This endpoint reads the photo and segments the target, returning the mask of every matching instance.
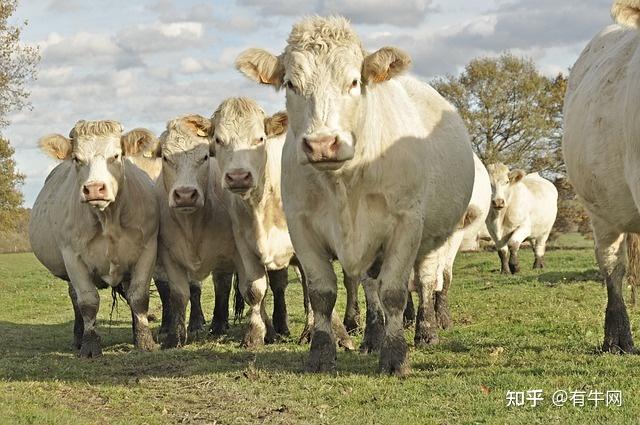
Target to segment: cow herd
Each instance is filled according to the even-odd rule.
[[[294,25],[283,53],[277,56],[261,49],[248,49],[238,56],[235,67],[248,78],[286,92],[286,110],[270,116],[251,98],[224,99],[209,118],[190,114],[170,120],[159,137],[144,128],[124,132],[117,121],[78,121],[67,138],[54,133],[39,140],[44,151],[60,162],[47,178],[31,212],[30,237],[35,255],[54,275],[69,282],[69,293],[75,315],[74,344],[82,358],[100,356],[101,346],[95,323],[100,301],[97,289],[111,287],[125,298],[132,310],[134,345],[143,351],[157,348],[146,318],[152,277],[162,300],[162,322],[158,338],[165,349],[184,345],[190,333],[202,330],[205,322],[200,303],[201,281],[212,274],[216,304],[209,332],[224,334],[229,326],[229,300],[235,275],[240,301],[249,307],[243,345],[250,348],[277,341],[279,335],[289,335],[285,292],[289,266],[293,266],[303,285],[306,326],[301,339],[311,341],[307,370],[324,371],[336,368],[336,346],[354,349],[350,333],[359,328],[358,288],[364,288],[367,315],[361,351],[379,353],[380,371],[402,376],[409,371],[404,324],[415,319],[415,347],[437,343],[438,329],[452,326],[447,300],[454,260],[464,237],[475,237],[485,224],[495,243],[504,273],[519,272],[518,249],[526,239],[535,252],[534,268],[543,268],[545,245],[557,214],[557,192],[553,184],[534,173],[529,174],[498,164],[484,165],[472,151],[465,125],[455,108],[428,85],[404,74],[411,61],[407,54],[390,46],[368,53],[346,19],[339,17],[308,17]],[[605,345],[629,350],[632,343],[621,291],[625,257],[620,253],[624,232],[640,231],[638,155],[636,138],[640,128],[626,125],[625,114],[634,113],[635,98],[620,106],[617,91],[628,91],[640,66],[631,46],[620,46],[625,58],[612,58],[615,43],[639,45],[636,32],[616,26],[595,39],[574,68],[568,92],[565,150],[569,175],[594,220],[598,258],[606,276],[609,292]],[[343,321],[336,313],[337,282],[334,260],[342,266],[348,303]],[[640,19],[639,2],[629,0],[617,2],[634,26]],[[266,312],[265,297],[269,288],[273,294],[274,313]],[[415,313],[409,290],[419,294]],[[613,75],[625,66],[624,76]]]

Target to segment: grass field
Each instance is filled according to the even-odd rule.
[[[111,292],[103,291],[99,325],[105,356],[94,361],[75,358],[70,348],[73,316],[65,284],[49,275],[31,254],[0,254],[0,423],[61,423],[80,424],[231,423],[432,424],[550,424],[637,423],[640,410],[640,357],[600,354],[606,293],[600,282],[590,244],[575,238],[558,241],[565,249],[549,250],[544,271],[531,271],[532,254],[522,251],[523,273],[516,277],[498,275],[498,256],[488,252],[459,255],[450,297],[455,329],[441,333],[441,344],[428,349],[411,351],[412,376],[403,380],[377,375],[377,356],[340,351],[337,374],[302,374],[308,346],[298,346],[295,339],[304,326],[300,284],[291,282],[288,295],[293,335],[290,340],[250,352],[239,347],[244,324],[233,325],[229,336],[219,341],[202,338],[181,349],[149,353],[135,352],[131,344],[130,316],[124,302],[119,303],[110,323]],[[623,407],[597,405],[555,407],[549,398],[555,390],[622,390]],[[506,391],[524,391],[542,388],[544,400],[538,407],[506,407]],[[212,311],[212,287],[208,281],[202,295],[206,311]],[[630,312],[634,334],[639,335],[637,311]],[[160,314],[159,300],[152,292],[152,312]],[[343,311],[344,289],[340,287],[339,308]],[[407,331],[407,340],[412,341],[412,331]]]

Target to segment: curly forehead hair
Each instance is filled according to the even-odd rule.
[[[123,130],[122,126],[119,122],[111,120],[89,121],[81,120],[76,123],[69,135],[70,138],[74,139],[78,137],[89,136],[108,136],[113,135],[119,137]]]
[[[222,102],[213,114],[212,119],[216,121],[224,116],[240,117],[250,115],[259,115],[264,116],[265,114],[262,108],[252,99],[244,97],[238,97],[236,98],[228,98]]]
[[[509,168],[505,165],[502,163],[493,163],[495,164],[490,164],[486,167],[489,174],[491,175],[495,175],[508,174],[509,172]]]
[[[298,50],[327,50],[339,46],[355,46],[362,48],[361,41],[351,27],[350,22],[345,18],[341,16],[319,17],[321,16],[311,16],[303,19],[294,25],[287,41],[289,49]]]

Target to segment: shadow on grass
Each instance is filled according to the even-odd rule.
[[[602,277],[597,269],[593,268],[588,270],[567,272],[550,272],[542,273],[536,277],[539,282],[556,284],[561,283],[584,282],[589,281],[602,282]]]

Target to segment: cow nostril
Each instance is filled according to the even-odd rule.
[[[248,172],[244,174],[243,179],[246,182],[250,182],[252,180],[252,176],[250,172]]]
[[[90,192],[88,187],[85,184],[83,187],[83,194],[85,195],[89,195]]]
[[[196,190],[193,190],[190,195],[190,199],[193,201],[196,201],[198,197],[198,194]]]
[[[228,173],[226,173],[225,176],[225,181],[228,183],[232,183],[233,181],[233,177]]]
[[[310,139],[306,137],[303,137],[302,141],[304,150],[308,152],[313,152],[313,149],[310,143]]]

